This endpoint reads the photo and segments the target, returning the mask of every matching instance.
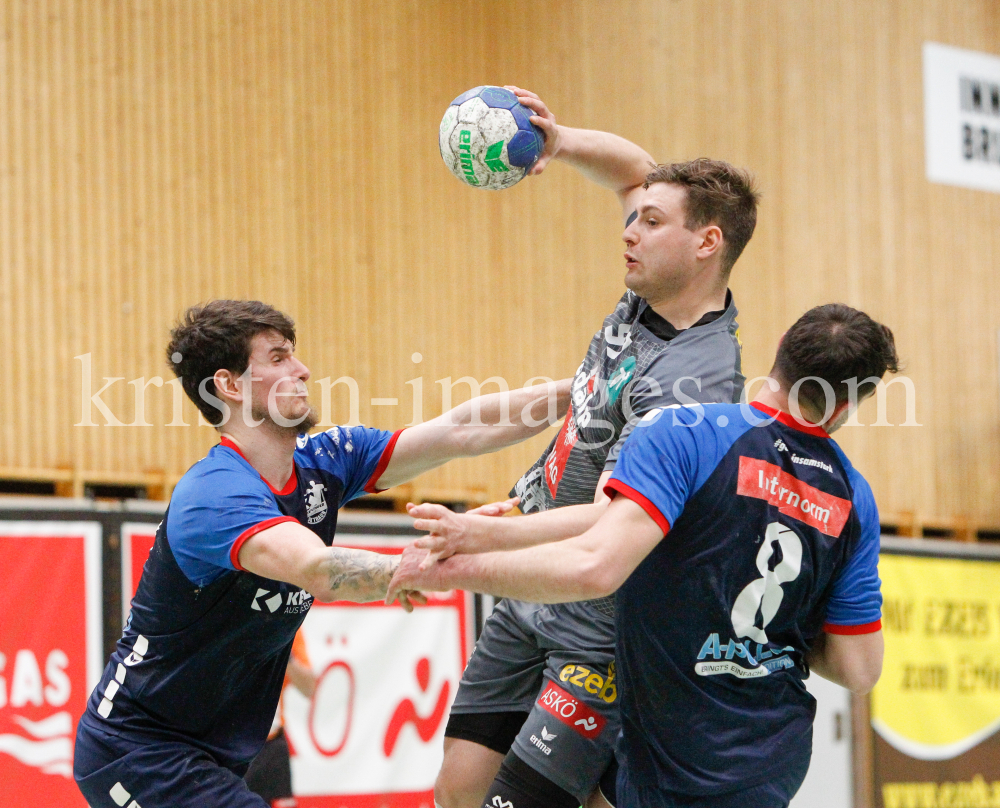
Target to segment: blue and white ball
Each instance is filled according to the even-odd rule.
[[[456,177],[471,186],[495,190],[505,189],[519,182],[537,161],[544,147],[544,137],[542,130],[530,123],[531,110],[522,105],[512,92],[497,86],[480,86],[461,94],[449,106],[441,122],[439,133],[439,147],[444,162]]]

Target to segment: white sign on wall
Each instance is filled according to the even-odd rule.
[[[925,137],[927,176],[933,182],[989,191],[1000,192],[1000,57],[926,41],[923,49],[925,113]]]

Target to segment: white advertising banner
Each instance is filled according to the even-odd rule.
[[[434,808],[433,784],[443,756],[443,737],[448,713],[469,653],[469,617],[466,592],[428,593],[428,603],[408,614],[398,605],[314,602],[302,627],[310,666],[318,678],[316,692],[310,701],[289,684],[283,693],[283,721],[291,755],[292,783],[300,808]],[[133,596],[155,536],[154,524],[125,524],[122,531],[122,584],[125,609]],[[338,534],[336,544],[387,553],[401,553],[406,538]]]
[[[923,48],[925,115],[925,146],[927,178],[934,182],[1000,193],[1000,56],[966,50],[927,41]]]

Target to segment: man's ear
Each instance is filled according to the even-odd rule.
[[[705,260],[717,254],[721,254],[724,242],[723,234],[720,227],[715,224],[709,224],[697,231],[701,237],[701,241],[698,247],[697,256],[700,260]]]
[[[224,369],[219,369],[214,373],[213,380],[217,395],[226,399],[238,401],[243,401],[242,379],[231,371]]]

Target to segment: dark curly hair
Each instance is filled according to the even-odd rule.
[[[273,329],[294,344],[296,340],[294,322],[286,315],[261,301],[215,300],[202,305],[189,308],[171,333],[171,340],[166,349],[167,361],[181,382],[186,393],[212,425],[219,426],[223,419],[223,412],[209,400],[208,396],[216,397],[216,391],[213,378],[217,370],[224,369],[240,375],[248,367],[253,337]],[[203,381],[205,385],[205,396],[200,389]]]

